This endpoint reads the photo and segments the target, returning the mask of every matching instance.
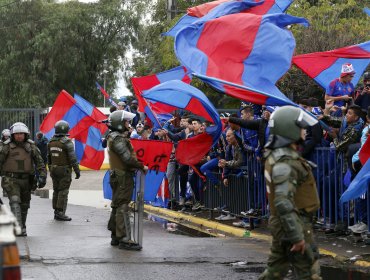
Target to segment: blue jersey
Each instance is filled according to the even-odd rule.
[[[326,90],[326,95],[336,97],[340,96],[344,96],[346,95],[351,97],[353,95],[354,91],[354,86],[351,82],[347,83],[342,83],[339,78],[337,78],[330,82],[330,83],[327,89]],[[344,100],[336,100],[335,102],[334,100],[334,105],[341,107],[345,105],[345,104]]]

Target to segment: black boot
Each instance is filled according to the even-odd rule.
[[[116,236],[112,234],[111,237],[111,243],[110,241],[111,246],[118,246],[119,244],[119,240]]]
[[[117,248],[122,249],[136,251],[140,251],[142,248],[143,247],[138,244],[131,241],[120,241],[119,243],[119,247]]]
[[[60,221],[70,221],[73,219],[69,217],[62,213],[64,212],[61,211],[55,211],[54,214],[54,219]]]

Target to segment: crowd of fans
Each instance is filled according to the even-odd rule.
[[[154,128],[144,114],[138,111],[138,102],[134,99],[129,105],[126,98],[122,98],[118,104],[118,108],[112,106],[110,111],[121,110],[126,110],[136,115],[131,124],[131,138],[160,140],[173,142],[174,146],[167,169],[166,176],[168,180],[171,197],[171,206],[176,205],[179,211],[197,211],[204,208],[204,192],[207,186],[207,180],[216,188],[220,189],[229,187],[229,176],[242,176],[250,170],[251,163],[248,159],[250,155],[263,164],[263,157],[264,147],[269,137],[269,119],[275,108],[271,106],[263,106],[242,102],[240,107],[236,114],[220,113],[223,124],[222,134],[218,142],[200,162],[192,167],[178,163],[175,156],[175,150],[179,141],[193,137],[204,132],[207,126],[213,125],[186,111],[176,112],[171,119],[162,122],[162,128]],[[362,165],[359,159],[359,153],[369,134],[370,122],[370,73],[366,72],[363,77],[363,85],[355,89],[351,82],[354,74],[354,70],[352,64],[344,64],[340,77],[332,81],[326,91],[324,101],[313,98],[295,100],[297,104],[309,112],[317,116],[320,122],[306,131],[306,139],[303,144],[301,150],[302,157],[317,164],[319,160],[314,148],[327,147],[345,156],[352,181],[361,169]],[[361,213],[357,216],[359,220],[353,222],[353,226],[348,228],[357,233],[368,230],[366,223],[368,210],[365,199],[360,199],[358,208]],[[215,219],[220,220],[231,220],[236,218],[228,210],[228,205],[219,205],[220,215]],[[40,131],[37,135],[36,144],[43,153],[47,144],[47,140]],[[244,215],[258,215],[258,209],[245,209]],[[233,224],[244,227],[247,223],[244,219]],[[259,173],[253,176],[263,176],[263,167]],[[2,141],[8,137],[4,130]]]
[[[204,191],[207,186],[204,176],[215,188],[228,188],[230,175],[242,176],[248,170],[248,155],[253,154],[255,158],[263,163],[263,156],[264,146],[269,136],[269,130],[268,121],[275,108],[271,106],[262,106],[242,102],[237,114],[220,113],[224,126],[222,134],[218,142],[198,164],[192,167],[179,164],[175,157],[175,150],[178,142],[204,132],[205,128],[211,124],[187,112],[179,112],[171,119],[162,123],[162,128],[153,129],[148,120],[137,112],[137,104],[135,100],[131,106],[130,111],[138,114],[137,121],[132,123],[131,138],[152,139],[174,142],[174,149],[167,170],[167,177],[171,195],[172,205],[178,206],[179,211],[197,211],[204,208]],[[327,147],[346,157],[346,165],[351,173],[351,181],[362,167],[359,157],[359,152],[369,133],[370,121],[370,73],[365,73],[363,77],[363,85],[355,89],[351,83],[354,73],[353,65],[344,64],[340,77],[331,82],[326,92],[324,101],[313,98],[295,100],[301,107],[315,115],[322,121],[306,130],[306,141],[302,144],[301,152],[303,157],[317,164],[319,160],[314,148],[321,147]],[[367,230],[366,219],[367,210],[365,205],[361,211],[360,218],[350,229],[359,232]],[[227,205],[220,205],[221,215],[215,219],[222,220],[230,220],[236,218],[227,211]],[[246,209],[245,214],[256,214],[258,209]],[[233,224],[242,226],[246,224],[245,219]],[[176,188],[179,183],[179,197],[176,199]],[[126,103],[120,103],[124,108],[128,111]],[[366,205],[366,200],[362,199],[361,203]],[[216,173],[222,174],[220,180]]]

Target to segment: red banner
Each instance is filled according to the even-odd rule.
[[[154,140],[150,140],[130,139],[136,153],[137,159],[147,166],[150,170],[154,170],[158,172],[166,172],[167,168],[167,165],[169,161],[173,146],[173,142],[166,142]]]

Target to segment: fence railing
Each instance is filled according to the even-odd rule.
[[[347,168],[344,155],[328,148],[316,148],[312,159],[317,166],[313,171],[317,183],[317,187],[321,203],[321,206],[317,213],[318,220],[321,221],[326,228],[332,228],[339,223],[343,222],[349,226],[359,221],[366,223],[370,232],[370,206],[369,191],[361,198],[342,204],[339,201],[340,197],[345,190],[343,179]],[[204,196],[205,208],[213,208],[226,205],[232,214],[238,214],[249,209],[258,209],[262,217],[268,215],[268,204],[262,164],[254,155],[247,155],[247,161],[248,165],[242,168],[243,172],[229,177],[229,186],[227,187],[214,184],[207,180],[207,187]],[[221,174],[213,173],[222,182]]]

